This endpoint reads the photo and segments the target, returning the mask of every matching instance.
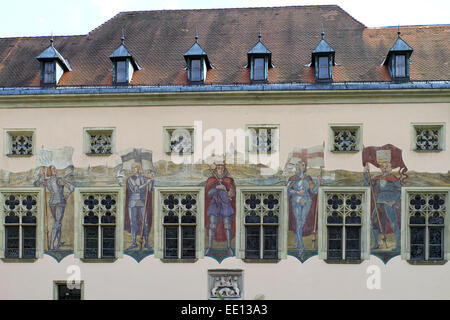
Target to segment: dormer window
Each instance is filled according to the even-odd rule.
[[[413,50],[400,36],[400,30],[398,30],[398,37],[392,48],[390,49],[388,54],[383,64],[387,66],[388,69],[391,76],[392,81],[399,82],[405,81],[409,81],[410,75],[409,65],[410,63],[410,57],[413,51]]]
[[[200,84],[204,83],[207,77],[207,70],[213,68],[209,61],[207,54],[198,43],[198,36],[196,33],[195,39],[195,43],[191,47],[184,55],[187,66],[186,68],[188,72],[187,73],[188,82],[192,84]]]
[[[56,86],[64,73],[68,71],[72,71],[67,59],[64,59],[60,53],[54,48],[53,43],[53,37],[50,41],[51,45],[46,49],[38,56],[36,58],[40,63],[41,76],[40,76],[41,86]]]
[[[332,68],[335,63],[334,61],[335,55],[335,51],[324,39],[324,33],[322,30],[321,37],[322,37],[319,43],[313,51],[312,54],[312,59],[311,66],[313,66],[315,71],[315,77],[317,82],[331,82],[333,77],[332,76]]]
[[[268,79],[268,69],[272,67],[271,58],[271,51],[267,49],[267,48],[261,41],[261,31],[258,36],[259,40],[252,49],[248,51],[248,61],[247,68],[250,68],[250,78],[252,82],[266,82]]]
[[[109,57],[113,64],[113,85],[127,85],[131,82],[134,72],[142,69],[137,62],[126,48],[124,44],[125,37],[122,34],[121,44]]]

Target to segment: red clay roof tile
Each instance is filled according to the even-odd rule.
[[[123,26],[125,30],[125,45],[143,69],[134,73],[131,85],[187,85],[186,65],[183,55],[194,43],[195,28],[198,28],[199,42],[215,69],[208,70],[206,84],[221,84],[250,83],[249,69],[243,68],[247,63],[247,51],[258,41],[258,33],[261,25],[263,42],[272,53],[272,60],[275,67],[269,70],[268,83],[310,83],[315,81],[313,69],[308,65],[311,61],[311,53],[320,41],[323,22],[325,31],[325,39],[336,51],[336,65],[333,71],[333,82],[390,81],[390,76],[382,62],[397,38],[397,27],[367,28],[337,6],[305,6],[262,8],[152,11],[122,12],[86,35],[54,37],[54,45],[64,58],[68,59],[73,71],[65,73],[58,86],[112,86],[112,63],[108,57],[120,44]],[[449,80],[450,68],[450,25],[445,25],[400,27],[401,36],[414,50],[411,59],[411,81]],[[39,86],[39,62],[35,59],[49,44],[49,37],[0,38],[0,87],[18,87]]]

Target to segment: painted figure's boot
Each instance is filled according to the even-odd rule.
[[[213,246],[213,242],[215,233],[215,229],[209,229],[208,232],[209,247],[206,251],[205,254],[206,256],[210,254],[211,252],[211,250]]]
[[[228,255],[233,256],[234,254],[234,253],[231,247],[232,237],[232,230],[228,229],[225,230],[226,234],[227,242],[227,247]]]
[[[132,233],[132,244],[126,249],[128,250],[133,249],[138,247],[138,246],[136,242],[136,233]]]

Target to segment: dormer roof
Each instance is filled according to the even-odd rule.
[[[66,59],[54,48],[53,43],[53,39],[51,39],[51,45],[48,47],[35,58],[40,61],[45,60],[55,60],[59,62],[62,68],[66,71],[72,71],[71,67],[67,59]]]

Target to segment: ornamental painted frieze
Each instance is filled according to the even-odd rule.
[[[117,239],[123,242],[123,253],[134,258],[138,262],[150,255],[155,254],[155,236],[164,238],[169,254],[177,252],[176,257],[209,257],[219,261],[236,256],[238,232],[244,245],[241,256],[264,258],[277,253],[282,236],[287,238],[286,253],[303,262],[318,253],[321,234],[319,230],[319,194],[322,187],[357,187],[370,189],[370,209],[368,221],[370,228],[370,253],[386,262],[393,257],[401,254],[401,196],[403,187],[450,187],[450,173],[421,173],[408,170],[400,149],[390,144],[379,146],[371,146],[362,148],[362,166],[353,171],[339,170],[326,170],[324,146],[302,147],[293,149],[282,168],[270,171],[266,165],[237,163],[230,157],[217,157],[207,163],[183,164],[160,160],[154,163],[152,150],[130,148],[113,154],[117,165],[80,168],[74,167],[72,162],[73,148],[67,147],[55,150],[39,150],[36,167],[24,172],[11,172],[0,169],[0,189],[41,187],[44,191],[43,221],[44,252],[59,261],[75,251],[74,239],[79,231],[74,230],[75,190],[82,187],[122,187],[124,191],[123,207],[118,210],[123,215],[123,237]],[[198,195],[179,192],[159,204],[155,203],[155,190],[159,187],[175,188],[186,187],[202,187],[204,202],[200,207]],[[287,195],[286,212],[279,211],[280,194],[269,191],[237,194],[238,187],[284,187]],[[340,206],[352,206],[351,200],[336,194],[336,199],[332,198],[325,200],[330,207],[336,206],[336,213],[349,211]],[[166,210],[163,217],[168,222],[163,229],[155,220],[155,209]],[[286,226],[282,228],[281,216],[288,215]],[[0,204],[6,208],[13,203],[10,196],[5,203]],[[175,216],[178,220],[177,226],[171,224]],[[242,198],[243,205],[237,204],[238,196]],[[222,293],[231,294],[232,286]],[[420,252],[415,248],[414,254],[420,256]],[[202,238],[199,243],[196,239],[199,234]],[[237,229],[240,220],[241,229]]]

